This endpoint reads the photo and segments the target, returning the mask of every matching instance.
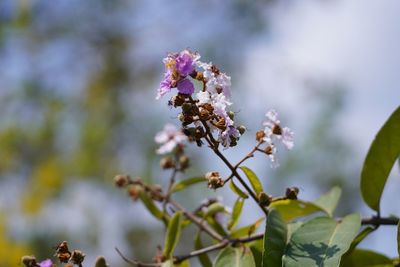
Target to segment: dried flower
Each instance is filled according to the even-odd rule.
[[[125,175],[116,175],[114,178],[114,183],[116,186],[121,188],[127,185],[129,180],[129,176]]]
[[[205,177],[208,181],[208,187],[214,189],[216,189],[223,186],[224,184],[224,182],[219,173],[220,172],[208,172],[205,176]]]

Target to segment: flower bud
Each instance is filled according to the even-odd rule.
[[[235,113],[232,111],[230,111],[227,113],[230,119],[233,120],[234,120]]]
[[[234,137],[230,137],[230,142],[229,146],[232,147],[236,146],[237,144],[237,139]]]
[[[195,139],[200,139],[205,136],[206,133],[205,132],[204,128],[200,126],[196,127],[195,130],[194,135]]]
[[[163,157],[160,161],[160,165],[163,169],[167,169],[174,168],[175,166],[175,161],[170,157]]]
[[[192,104],[190,103],[184,103],[182,106],[182,110],[184,114],[192,114],[193,108]]]
[[[290,187],[292,188],[287,188],[286,191],[285,195],[287,199],[289,199],[296,200],[299,192],[299,188],[295,187]]]
[[[140,195],[140,194],[142,191],[143,190],[141,186],[137,185],[132,185],[128,187],[127,191],[129,196],[130,196],[133,201],[137,201]]]
[[[265,136],[265,132],[261,130],[259,131],[257,131],[256,134],[256,139],[258,142],[262,141],[262,140]]]
[[[127,185],[129,180],[129,176],[125,175],[116,175],[114,178],[114,183],[117,187],[121,188]]]
[[[276,135],[282,135],[282,129],[279,125],[275,124],[272,129],[272,133]]]
[[[158,201],[163,201],[164,199],[164,197],[162,193],[162,187],[160,185],[156,184],[151,186],[150,187],[150,196],[153,200]]]
[[[190,164],[190,160],[188,156],[184,155],[179,158],[179,162],[181,170],[184,170],[188,168]]]
[[[264,206],[269,206],[272,201],[272,197],[267,194],[264,192],[260,192],[257,197],[258,197],[259,203]]]
[[[173,97],[172,96],[171,102],[174,107],[182,106],[185,102],[185,98],[181,95],[179,94],[177,95]]]
[[[21,258],[21,262],[27,267],[36,267],[37,265],[36,258],[33,256],[24,256]]]
[[[220,176],[219,172],[208,172],[205,176],[205,177],[208,181],[208,187],[214,189],[216,189],[223,186],[224,184],[224,182]]]
[[[241,135],[243,135],[247,129],[246,128],[245,126],[241,125],[237,127],[237,129]]]
[[[274,149],[272,145],[271,144],[269,145],[264,148],[264,152],[268,155],[270,155],[274,153]]]
[[[73,250],[71,256],[70,261],[74,264],[78,265],[82,264],[83,261],[86,255],[79,250]]]
[[[63,263],[67,263],[69,260],[71,256],[71,252],[69,251],[68,246],[66,241],[63,241],[58,245],[56,249],[56,253],[55,256]]]

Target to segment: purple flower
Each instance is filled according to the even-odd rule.
[[[193,57],[190,51],[186,50],[181,51],[175,60],[176,64],[176,66],[175,64],[176,69],[181,76],[186,76],[193,72],[195,68],[194,69],[194,64]]]
[[[190,95],[193,94],[195,89],[193,83],[191,81],[187,79],[183,79],[178,82],[177,87],[179,93]]]
[[[51,267],[53,264],[51,260],[49,259],[47,259],[39,263],[39,266],[42,267]]]
[[[162,96],[171,91],[173,81],[172,80],[172,72],[169,70],[167,70],[164,75],[164,79],[161,81],[160,86],[157,93],[156,99],[160,99]]]

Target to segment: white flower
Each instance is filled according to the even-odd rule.
[[[281,136],[277,136],[278,140],[279,138],[283,144],[286,148],[290,150],[293,148],[294,144],[294,134],[291,130],[290,128],[286,127],[285,126],[282,130],[282,134]]]
[[[197,93],[196,94],[196,98],[197,98],[199,102],[198,103],[199,105],[209,103],[211,102],[211,97],[209,92],[207,91],[201,91]]]
[[[264,131],[265,135],[266,136],[262,139],[269,144],[273,144],[273,139],[275,138],[281,142],[288,150],[292,149],[294,145],[294,134],[291,130],[290,128],[286,127],[282,128],[280,125],[280,120],[278,119],[278,115],[276,111],[272,109],[266,113],[267,120],[263,124],[265,127]]]
[[[157,154],[165,154],[171,152],[177,145],[182,144],[186,141],[187,141],[187,136],[183,134],[182,130],[177,129],[174,125],[170,124],[166,124],[161,132],[158,132],[155,137],[155,142],[162,145],[156,150]]]

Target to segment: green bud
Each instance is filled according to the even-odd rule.
[[[233,111],[229,111],[228,114],[229,118],[232,120],[234,120],[235,113]]]
[[[269,206],[272,201],[272,197],[267,194],[264,192],[260,192],[257,197],[258,197],[259,203],[264,206]]]
[[[242,125],[241,124],[238,128],[237,126],[237,129],[242,136],[245,132],[246,130],[246,127]]]
[[[179,163],[182,170],[184,170],[189,167],[190,161],[189,157],[185,155],[181,156],[179,159]]]

